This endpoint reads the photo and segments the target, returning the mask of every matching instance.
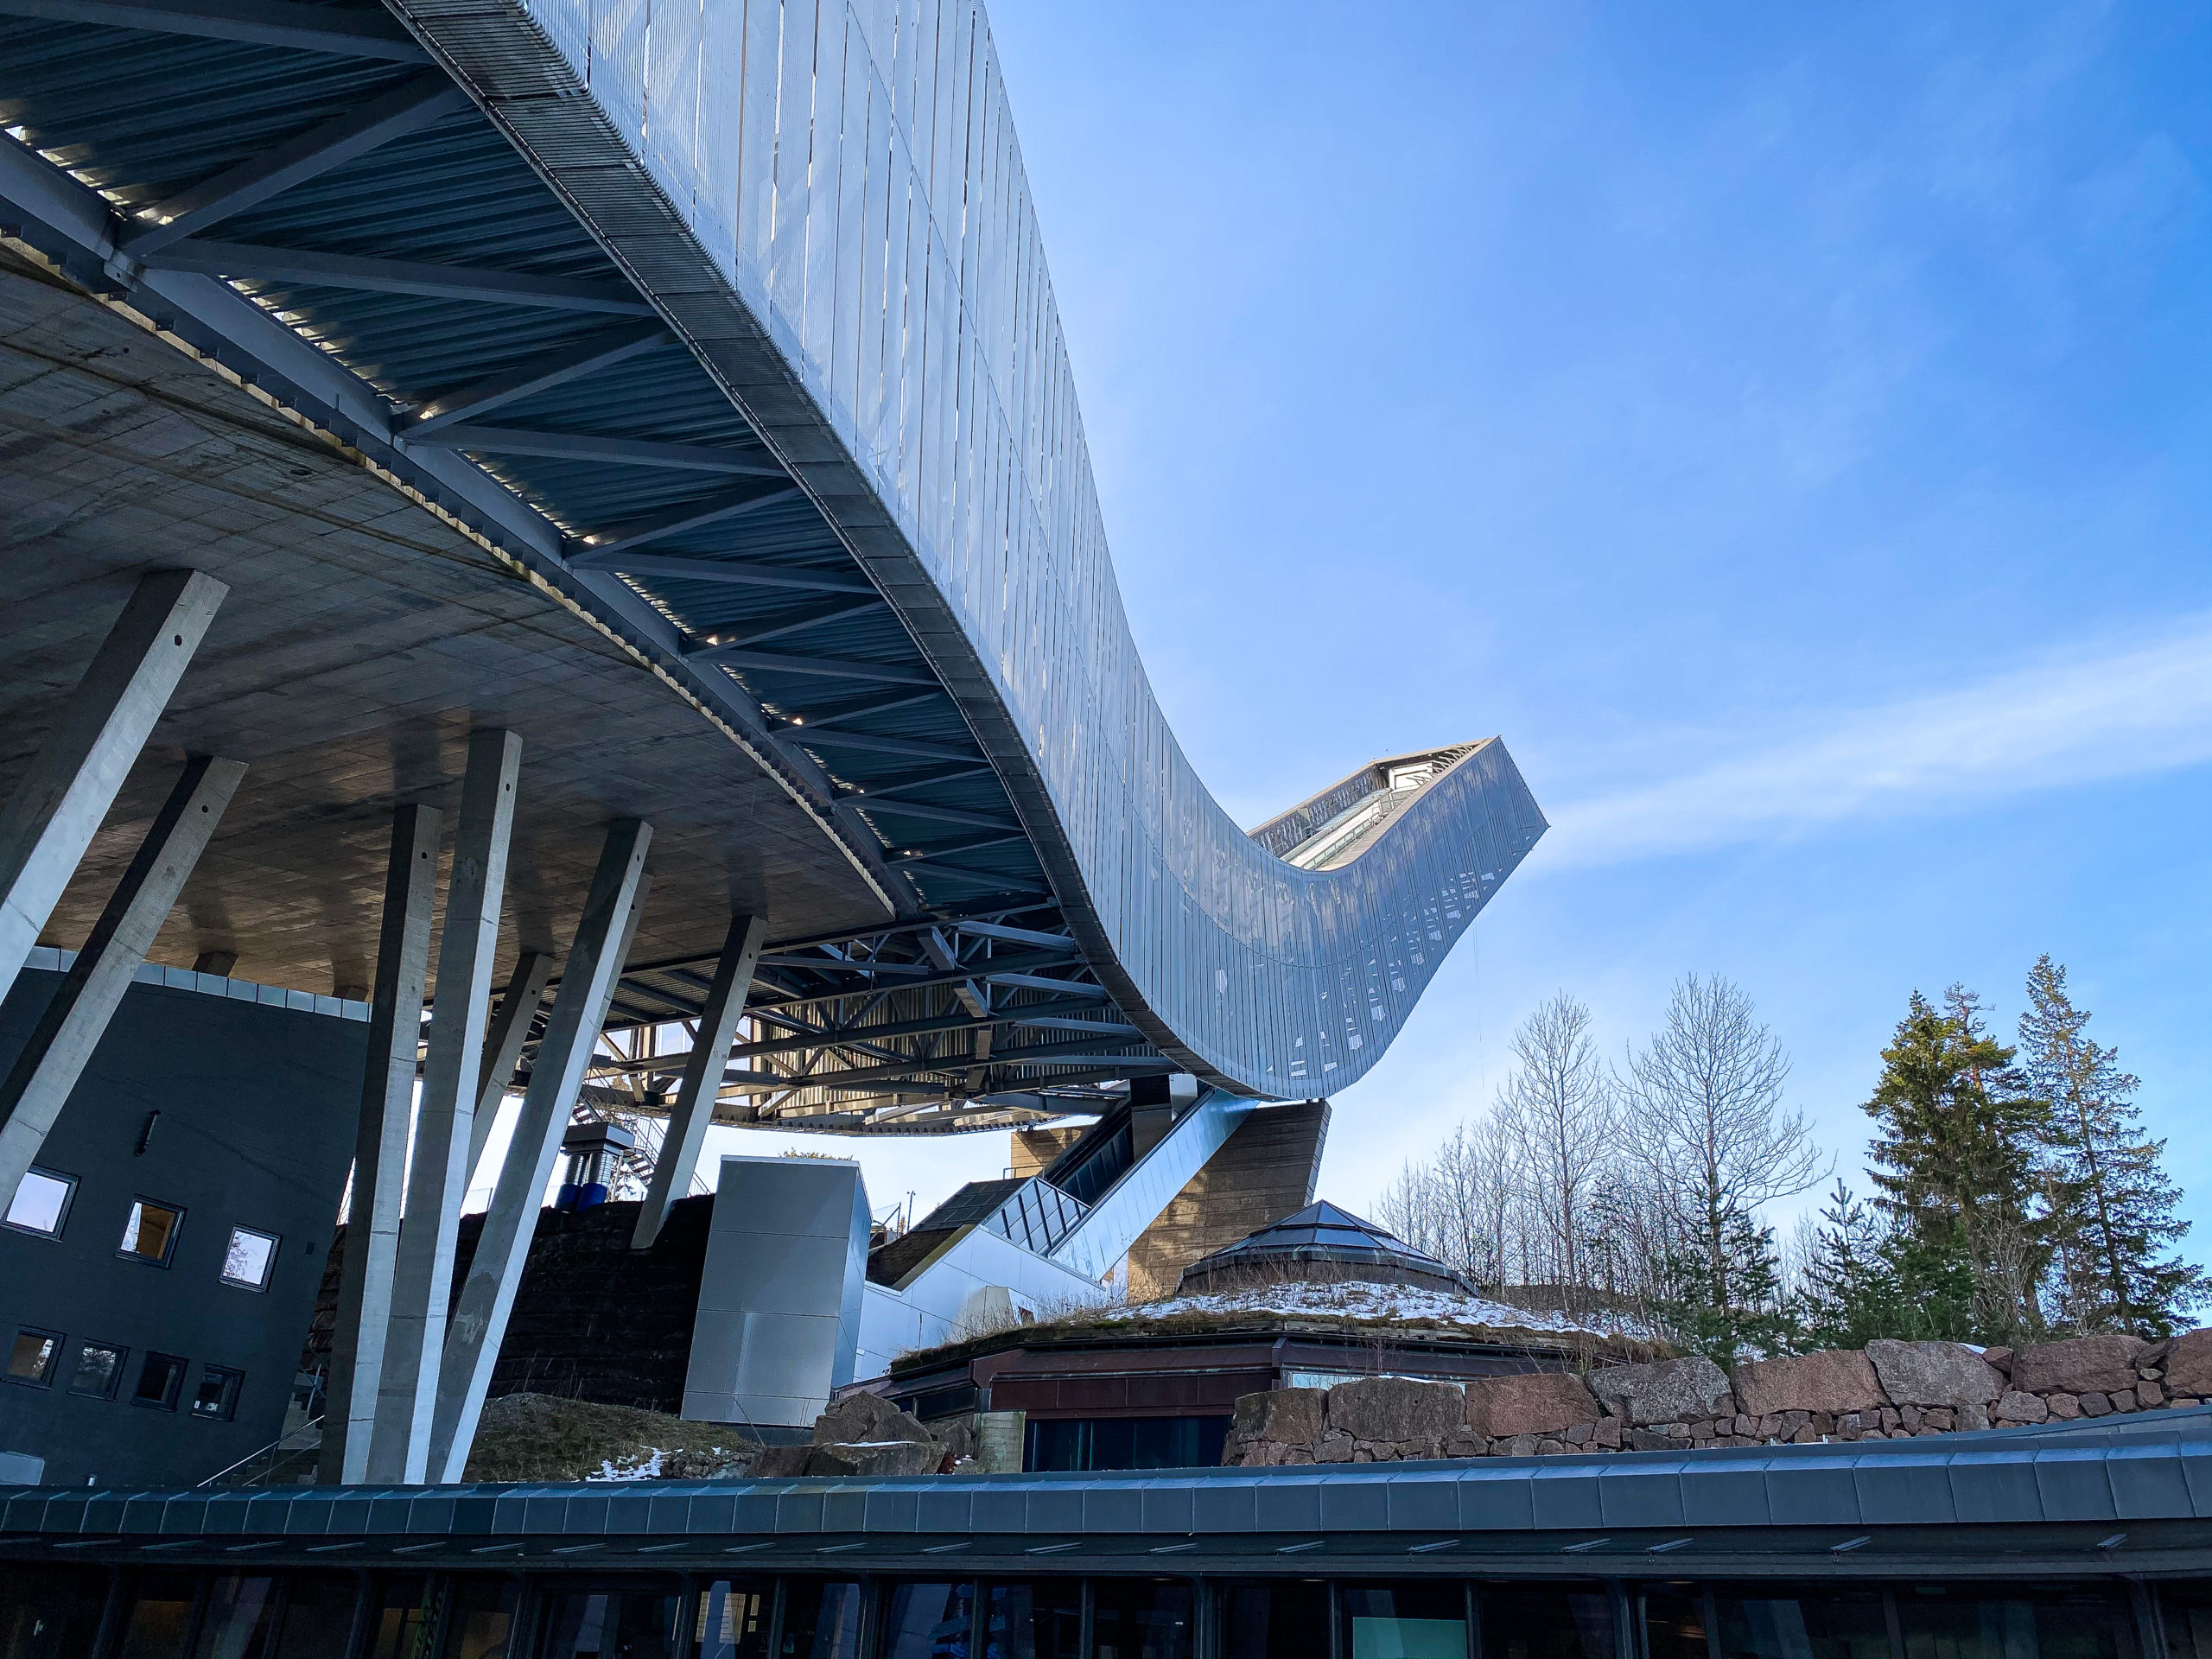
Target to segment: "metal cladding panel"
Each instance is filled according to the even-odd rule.
[[[1136,652],[1113,571],[1060,325],[988,21],[976,0],[718,0],[681,17],[650,14],[643,0],[493,0],[462,15],[427,0],[397,0],[423,35],[462,63],[480,61],[484,29],[506,19],[512,52],[582,86],[611,128],[601,156],[570,122],[556,154],[478,73],[475,92],[575,201],[586,173],[637,194],[637,213],[597,193],[587,212],[600,235],[672,315],[867,564],[990,753],[1093,967],[1152,1041],[1210,1079],[1251,1096],[1319,1094],[1351,1084],[1382,1056],[1452,944],[1544,831],[1543,819],[1502,744],[1482,743],[1450,766],[1363,854],[1335,870],[1297,869],[1252,840],[1205,791],[1166,724]],[[773,348],[773,363],[710,342],[697,283],[678,275],[683,239],[643,228],[657,196],[686,228],[700,280],[717,279]]]

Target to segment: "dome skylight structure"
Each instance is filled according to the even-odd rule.
[[[1473,1287],[1441,1261],[1409,1245],[1375,1224],[1326,1202],[1318,1202],[1247,1236],[1243,1241],[1198,1260],[1182,1274],[1177,1294],[1181,1296],[1245,1289],[1262,1285],[1293,1281],[1388,1283],[1472,1294]]]

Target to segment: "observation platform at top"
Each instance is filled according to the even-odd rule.
[[[0,510],[10,536],[0,629],[0,795],[17,789],[84,696],[79,679],[153,572],[198,570],[215,584],[204,634],[136,743],[86,761],[115,772],[35,937],[79,949],[193,755],[242,762],[245,777],[149,950],[155,961],[366,998],[391,908],[395,815],[414,804],[468,821],[478,734],[512,734],[505,908],[493,894],[489,976],[522,1001],[524,1062],[552,1016],[537,1002],[582,931],[612,825],[651,829],[639,888],[584,1097],[659,1110],[678,1095],[690,1051],[656,1049],[679,1021],[736,1035],[723,1071],[696,1084],[717,1122],[903,1134],[1002,1127],[1102,1109],[1127,1080],[1183,1071],[1236,1096],[1291,1098],[1338,1090],[1381,1057],[1446,952],[1545,829],[1514,763],[1497,739],[1379,761],[1248,836],[1205,791],[1166,723],[1135,650],[1113,574],[1052,296],[986,17],[974,0],[728,0],[653,18],[566,0],[396,0],[387,8],[274,0],[0,0]]]

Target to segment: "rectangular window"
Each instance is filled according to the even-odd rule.
[[[1723,1586],[1713,1593],[1713,1624],[1721,1651],[1746,1659],[1890,1659],[1891,1650],[1883,1595],[1878,1590],[1834,1589],[1798,1593],[1786,1587],[1732,1589]]]
[[[643,1588],[627,1590],[553,1591],[541,1595],[537,1659],[599,1659],[600,1656],[634,1656],[636,1659],[677,1659],[681,1630],[681,1597],[671,1589]]]
[[[216,1577],[209,1589],[192,1659],[236,1659],[236,1656],[264,1652],[274,1630],[278,1580],[271,1574],[224,1574]]]
[[[289,1576],[277,1640],[265,1659],[327,1659],[346,1652],[356,1599],[356,1582],[349,1573],[296,1573]]]
[[[393,1574],[380,1580],[372,1592],[372,1625],[367,1659],[416,1659],[436,1609],[429,1578],[421,1574]]]
[[[893,1584],[882,1599],[883,1630],[879,1649],[883,1659],[968,1659],[974,1604],[974,1585],[922,1582]]]
[[[1221,1650],[1224,1659],[1306,1659],[1316,1645],[1316,1632],[1325,1632],[1330,1618],[1328,1585],[1321,1580],[1279,1580],[1226,1586],[1219,1596],[1224,1628]]]
[[[1102,1655],[1110,1649],[1121,1659],[1193,1659],[1195,1626],[1193,1590],[1189,1582],[1170,1580],[1101,1580],[1094,1586],[1094,1650]]]
[[[135,1198],[118,1250],[123,1255],[164,1267],[168,1266],[184,1212],[180,1209],[143,1198]]]
[[[281,1240],[276,1236],[242,1227],[232,1227],[221,1275],[223,1283],[250,1290],[264,1291],[268,1286]]]
[[[1081,1580],[1071,1578],[988,1585],[985,1592],[983,1652],[992,1659],[1086,1659],[1081,1649]]]
[[[69,1394],[102,1399],[114,1399],[129,1350],[120,1345],[89,1340],[81,1344],[76,1366],[68,1387]]]
[[[192,1401],[190,1414],[194,1418],[217,1421],[232,1421],[244,1374],[237,1370],[209,1364],[203,1367],[200,1382]]]
[[[52,1385],[65,1339],[60,1333],[27,1327],[18,1328],[11,1346],[5,1374],[7,1381],[26,1386],[43,1388]]]
[[[1478,1608],[1481,1628],[1481,1651],[1485,1659],[1612,1659],[1616,1651],[1611,1601],[1601,1586],[1509,1585],[1478,1590]]]
[[[1346,1586],[1342,1592],[1348,1659],[1465,1659],[1468,1650],[1465,1592],[1458,1583],[1446,1581]]]
[[[784,1654],[794,1659],[858,1659],[861,1588],[857,1582],[796,1579],[786,1581],[783,1635]]]
[[[162,1569],[143,1573],[134,1584],[118,1659],[172,1659],[183,1650],[190,1634],[199,1592],[199,1575],[189,1569]]]
[[[2100,1590],[2072,1593],[2001,1592],[1916,1586],[1899,1589],[1895,1595],[1904,1659],[2020,1659],[2021,1655],[2047,1659],[2122,1659],[2122,1633],[2130,1621],[2126,1605]]]
[[[439,1659],[507,1659],[509,1643],[520,1599],[520,1583],[509,1579],[469,1576],[450,1580]],[[620,1648],[609,1649],[610,1654],[622,1652]]]
[[[768,1659],[768,1630],[773,1589],[772,1580],[716,1580],[704,1588],[698,1599],[693,1650],[699,1659]]]
[[[133,1397],[133,1404],[161,1410],[176,1409],[188,1361],[183,1357],[149,1351],[144,1357]]]
[[[7,1210],[3,1224],[11,1229],[58,1239],[65,1225],[77,1183],[74,1178],[33,1166],[25,1173]]]

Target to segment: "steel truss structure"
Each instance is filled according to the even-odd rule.
[[[1452,944],[1544,831],[1541,815],[1496,739],[1365,771],[1248,837],[1200,785],[1152,697],[1115,588],[1070,378],[988,27],[975,0],[723,0],[645,39],[564,0],[394,0],[390,9],[273,0],[0,0],[0,231],[14,269],[68,284],[210,366],[329,449],[375,473],[612,639],[741,747],[811,819],[886,919],[830,936],[777,938],[761,958],[720,1092],[727,1118],[899,1133],[986,1127],[1100,1106],[1127,1079],[1179,1070],[1245,1096],[1315,1096],[1352,1082],[1382,1055]],[[699,1016],[715,960],[639,963],[622,977],[593,1097],[652,1108],[683,1062],[647,1034]]]

